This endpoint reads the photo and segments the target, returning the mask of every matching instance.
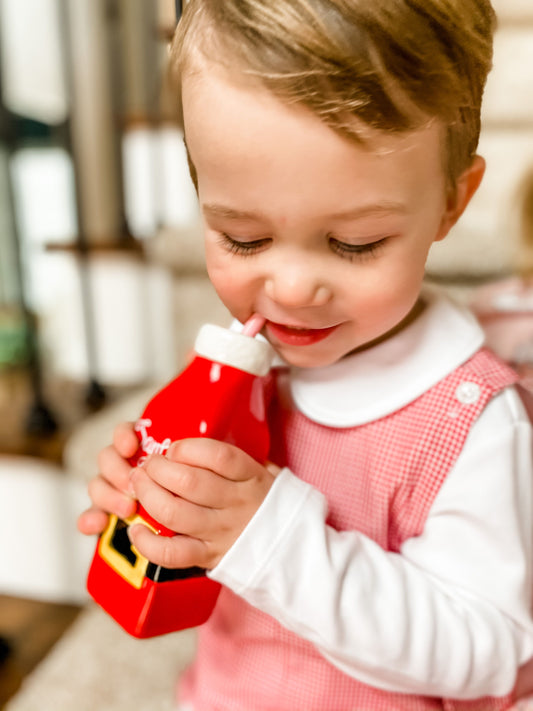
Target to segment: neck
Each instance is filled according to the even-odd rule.
[[[388,331],[370,342],[366,343],[347,354],[348,355],[352,355],[369,349],[376,346],[394,336],[405,328],[420,316],[427,306],[422,297],[419,297],[411,310],[398,324]]]

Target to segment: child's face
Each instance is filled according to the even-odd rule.
[[[327,365],[387,334],[407,318],[417,303],[429,247],[434,241],[443,238],[451,225],[442,164],[442,136],[437,124],[405,136],[377,135],[373,151],[342,138],[308,111],[283,104],[264,89],[229,78],[216,66],[184,79],[183,96],[186,141],[197,174],[199,198],[205,222],[206,259],[209,275],[220,297],[235,318],[243,321],[256,311],[266,318],[265,334],[281,355],[291,364],[306,367]]]

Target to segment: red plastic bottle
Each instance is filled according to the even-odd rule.
[[[153,452],[164,454],[174,440],[192,437],[207,437],[235,444],[261,463],[267,461],[270,439],[266,421],[265,378],[271,366],[272,350],[266,342],[216,326],[206,325],[201,330],[195,344],[196,355],[188,367],[150,401],[135,427],[141,444],[131,463],[141,465],[144,457]],[[220,591],[220,585],[207,577],[203,569],[170,570],[151,563],[134,549],[128,537],[128,527],[135,523],[143,523],[160,535],[175,535],[152,518],[139,504],[137,512],[125,521],[113,516],[99,540],[88,575],[87,587],[90,594],[127,632],[137,637],[151,637],[202,624],[210,615]]]

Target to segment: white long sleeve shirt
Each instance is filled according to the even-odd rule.
[[[320,492],[284,468],[255,516],[210,576],[317,647],[332,664],[361,681],[384,690],[464,699],[505,695],[513,688],[517,667],[533,655],[532,584],[533,449],[531,425],[516,389],[510,386],[493,398],[474,424],[459,457],[435,499],[422,535],[405,541],[399,554],[388,552],[358,531],[337,531],[326,524],[327,502]],[[291,371],[291,393],[295,404],[309,419],[333,427],[350,427],[383,417],[412,401],[471,357],[483,345],[483,332],[469,313],[440,296],[428,291],[426,309],[416,321],[394,337],[369,350],[350,356],[327,368]]]

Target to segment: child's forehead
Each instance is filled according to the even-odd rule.
[[[491,65],[495,15],[489,0],[339,0],[188,0],[170,54],[178,76],[183,71],[195,71],[194,61],[199,54],[233,66],[249,77],[252,73],[280,96],[305,106],[336,130],[356,139],[362,137],[356,133],[368,125],[398,134],[419,128],[434,116],[447,127],[446,172],[451,187],[474,159],[479,137],[481,100],[486,77]]]
[[[434,123],[416,131],[398,135],[369,129],[369,140],[364,144],[351,141],[325,124],[306,107],[286,105],[263,87],[233,81],[232,76],[218,71],[207,71],[193,75],[184,84],[185,136],[192,163],[196,169],[201,201],[232,207],[252,206],[254,210],[268,201],[270,215],[299,214],[303,207],[308,215],[334,215],[362,205],[381,203],[385,200],[412,205],[420,191],[429,183],[442,187],[444,174],[441,145],[441,127]]]
[[[307,133],[310,137],[319,130],[341,137],[349,145],[355,145],[366,152],[381,156],[399,152],[410,152],[418,143],[427,141],[426,134],[436,135],[439,145],[444,141],[445,127],[437,118],[430,118],[418,128],[402,132],[393,132],[370,126],[353,114],[345,119],[353,125],[350,132],[342,133],[329,125],[305,106],[276,95],[255,77],[248,74],[237,64],[209,61],[200,57],[182,77],[182,97],[186,134],[201,132],[203,128],[212,135],[214,126],[227,119],[236,125],[241,121],[245,121],[261,130],[261,126],[273,121],[275,129],[292,124],[303,140]]]

